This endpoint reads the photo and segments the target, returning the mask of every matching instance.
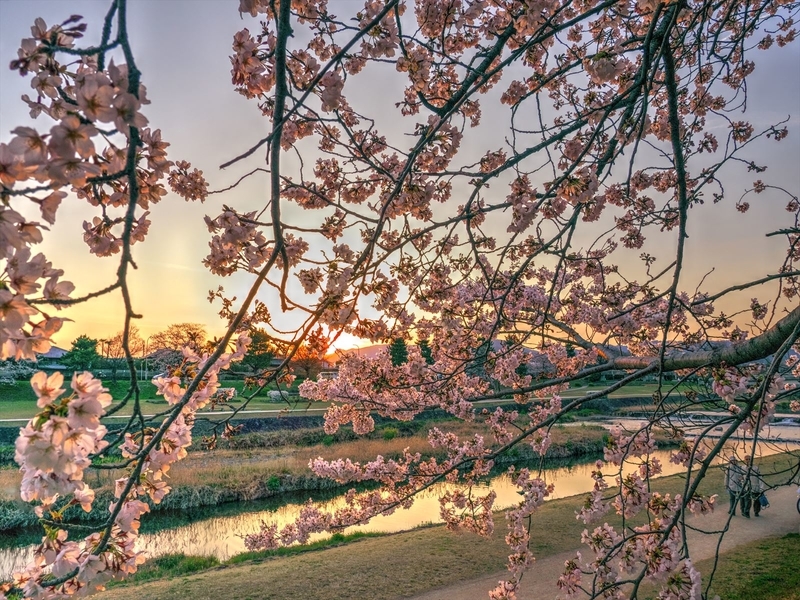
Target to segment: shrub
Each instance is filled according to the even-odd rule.
[[[117,581],[108,582],[109,588],[122,584],[128,584],[164,578],[172,578],[193,573],[214,567],[220,564],[219,560],[213,556],[188,556],[181,553],[162,556],[148,561],[140,567],[136,574],[132,575],[125,582]]]
[[[396,426],[401,436],[406,437],[413,435],[425,426],[425,422],[420,420],[421,421],[405,421],[397,423]]]
[[[17,363],[10,361],[0,361],[0,380],[2,380],[5,385],[14,385],[14,380],[28,380],[35,372],[37,370],[28,364],[22,363]]]

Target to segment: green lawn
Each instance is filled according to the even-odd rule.
[[[36,405],[36,397],[29,383],[25,381],[18,381],[15,385],[0,384],[0,419],[29,419],[39,411]],[[165,409],[167,405],[163,398],[156,394],[156,387],[150,382],[139,382],[140,396],[145,414],[154,414]],[[263,390],[260,395],[254,398],[247,407],[248,410],[279,410],[288,406],[285,401],[275,402],[268,394],[268,390]],[[108,381],[103,382],[115,400],[123,398],[129,389],[129,382],[120,380],[116,382]],[[252,393],[244,390],[244,381],[222,381],[222,387],[234,387],[237,391],[237,396],[232,403],[231,407],[239,407],[246,394]],[[300,400],[297,394],[290,397],[291,402],[299,402],[298,406],[303,407],[308,405],[307,401]],[[128,405],[116,414],[125,415],[131,414],[132,406]],[[296,394],[296,387],[292,391]]]
[[[32,417],[37,411],[36,398],[28,382],[19,381],[14,385],[0,384],[0,419],[26,419]],[[144,401],[144,410],[146,414],[153,414],[166,408],[166,404],[161,397],[157,396],[155,386],[149,381],[143,381],[139,383],[140,399]],[[656,384],[631,384],[609,394],[611,398],[630,396],[650,397],[657,389]],[[263,390],[248,405],[248,410],[274,410],[288,407],[286,402],[273,402],[267,390]],[[590,384],[565,391],[561,395],[568,398],[581,397],[604,389],[610,384]],[[115,400],[122,399],[128,390],[128,382],[122,380],[115,382],[105,380],[104,384],[109,390]],[[248,393],[244,389],[244,382],[240,380],[222,381],[222,387],[234,387],[237,391],[237,397],[232,406],[239,406],[244,395]],[[296,395],[297,389],[294,385],[291,391],[295,394],[290,398],[300,410],[310,405]],[[130,415],[131,407],[125,407],[116,414]],[[313,407],[318,408],[326,407],[325,403],[313,403]],[[665,390],[670,388],[665,386]]]
[[[643,384],[629,384],[620,389],[610,393],[608,397],[635,396],[649,397],[653,395],[659,387],[653,383],[645,383]],[[578,396],[601,391],[614,383],[609,381],[609,383],[599,384],[594,383],[584,386],[577,386],[562,393],[563,396]],[[672,393],[681,393],[695,388],[686,384],[680,384]],[[674,382],[665,382],[662,388],[662,394],[672,389]]]
[[[800,534],[795,533],[779,538],[772,538],[761,540],[739,547],[723,555],[712,583],[708,597],[712,598],[716,595],[725,600],[800,600]],[[701,562],[698,566],[702,573],[709,573],[712,567],[712,560]],[[708,584],[707,577],[704,581],[704,586]]]

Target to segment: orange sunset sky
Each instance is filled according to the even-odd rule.
[[[133,0],[129,6],[131,38],[151,103],[142,110],[153,128],[161,128],[164,139],[171,142],[170,159],[187,160],[205,172],[211,190],[227,186],[263,161],[263,152],[222,172],[217,167],[259,140],[270,127],[254,103],[235,93],[230,81],[230,47],[233,34],[244,27],[258,29],[257,20],[239,16],[236,1]],[[207,303],[208,290],[223,284],[229,294],[243,297],[251,278],[243,276],[221,279],[209,274],[200,263],[208,251],[209,234],[203,222],[203,215],[217,216],[223,205],[261,207],[267,188],[264,176],[223,195],[212,196],[203,204],[188,204],[171,193],[150,211],[152,223],[147,241],[132,248],[139,268],[132,276],[134,308],[144,316],[137,324],[144,338],[177,322],[204,323],[211,334],[219,334],[224,326],[217,316],[218,306]],[[768,193],[751,197],[752,211],[743,216],[733,207],[741,192],[760,176],[738,171],[725,181],[729,196],[724,207],[711,207],[711,200],[693,210],[683,288],[690,292],[711,268],[717,269],[706,280],[709,292],[775,272],[785,254],[785,239],[764,237],[765,233],[787,225],[786,196]],[[800,44],[780,51],[759,53],[756,73],[751,80],[748,119],[758,128],[790,116],[788,138],[779,144],[769,141],[757,147],[759,163],[771,165],[764,178],[796,194],[800,188]],[[106,2],[2,0],[0,12],[0,141],[9,141],[13,127],[31,124],[19,95],[30,92],[29,81],[6,68],[37,15],[49,24],[81,13],[89,25],[86,42],[97,41]],[[82,222],[94,215],[83,202],[70,197],[61,205],[58,222],[41,245],[41,251],[77,285],[75,297],[113,283],[118,259],[92,257],[82,239]],[[106,338],[123,328],[120,295],[116,293],[61,312],[71,320],[54,339],[65,349],[78,334]],[[347,97],[357,96],[368,113],[378,113],[390,131],[403,81],[398,78],[372,77],[346,88]],[[489,101],[484,103],[484,139],[491,148],[502,146],[504,131],[493,131]],[[649,241],[646,251],[669,253],[674,247],[674,234]],[[332,12],[346,13],[352,2],[331,2]],[[338,345],[346,349],[359,341],[345,336]],[[749,289],[738,296],[739,304],[757,294]],[[729,312],[737,303],[720,302],[717,307]],[[266,294],[261,297],[278,312],[274,299]],[[289,212],[287,218],[303,219],[302,211]],[[45,127],[46,118],[32,125]]]

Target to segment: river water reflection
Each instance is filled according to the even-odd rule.
[[[245,550],[243,536],[259,531],[261,521],[278,522],[280,526],[294,521],[309,494],[304,494],[300,499],[279,504],[275,500],[238,503],[174,513],[157,513],[145,516],[142,525],[139,548],[147,552],[149,557],[178,553],[193,555],[214,555],[223,561]],[[457,487],[443,482],[422,493],[410,509],[397,511],[391,515],[376,517],[368,524],[347,529],[346,533],[358,530],[366,532],[394,532],[412,529],[424,524],[440,522],[438,497],[443,491]],[[593,484],[591,473],[595,465],[592,460],[576,464],[545,469],[542,474],[546,481],[555,485],[555,491],[550,500],[589,492]],[[0,580],[5,579],[28,563],[35,547],[33,541],[41,538],[27,536],[0,538]],[[495,509],[511,507],[521,499],[507,474],[502,474],[488,480],[480,491],[494,490],[497,495]],[[663,465],[664,475],[676,474],[684,468],[669,461],[669,450],[660,450],[653,454]],[[338,495],[318,502],[323,509],[334,509],[344,505],[343,495]],[[778,448],[763,447],[759,451],[765,455],[776,453]],[[635,470],[635,466],[627,465],[628,472]],[[327,537],[321,534],[311,540]]]

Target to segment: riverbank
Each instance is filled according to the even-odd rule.
[[[445,456],[432,451],[427,441],[427,428],[436,422],[420,422],[400,428],[383,424],[370,436],[359,438],[345,428],[334,436],[327,435],[319,428],[291,429],[256,432],[238,437],[227,443],[228,447],[211,451],[194,451],[171,470],[169,482],[173,489],[159,504],[150,506],[153,511],[185,510],[207,506],[272,498],[291,493],[335,490],[343,487],[331,480],[314,476],[308,469],[309,460],[319,457],[330,459],[346,456],[356,461],[369,461],[379,454],[389,458],[400,457],[404,449],[441,459]],[[582,425],[552,428],[553,442],[547,453],[547,459],[566,459],[602,453],[607,431],[598,425]],[[37,525],[38,520],[31,506],[17,499],[20,477],[18,469],[0,469],[0,531],[12,531]],[[97,495],[93,511],[87,514],[77,507],[70,508],[66,518],[87,522],[97,522],[106,517],[108,505],[112,498],[114,480],[122,475],[123,471],[107,470],[87,474],[87,481],[96,489]],[[448,421],[446,426],[462,437],[489,433],[483,424]],[[521,445],[498,461],[498,465],[529,461],[538,457],[528,445]]]
[[[468,533],[453,533],[437,526],[378,537],[360,539],[351,543],[287,557],[278,557],[263,553],[245,557],[193,574],[184,572],[179,577],[117,587],[99,596],[105,600],[132,600],[144,597],[160,600],[191,598],[200,600],[231,596],[231,589],[240,600],[299,598],[306,600],[336,600],[344,598],[365,597],[377,600],[395,600],[451,590],[453,594],[439,596],[447,599],[482,598],[502,575],[509,548],[504,543],[503,516],[497,514],[495,534],[487,539]],[[575,554],[585,525],[575,519],[575,511],[580,503],[579,496],[546,502],[535,514],[530,547],[537,558],[535,577],[528,576],[527,582],[539,580],[544,564],[563,569],[563,556]],[[794,488],[770,494],[772,506],[759,520],[735,519],[731,528],[747,541],[771,530],[769,524],[781,518],[787,519],[789,531],[796,531],[800,520],[794,508]],[[768,479],[797,459],[774,456],[760,460],[762,472]],[[704,494],[724,492],[722,469],[712,469],[700,488]],[[685,482],[680,475],[655,480],[654,488],[663,493],[681,493]],[[725,498],[719,509],[705,521],[698,519],[692,524],[714,528],[719,525],[711,519],[725,519]],[[460,593],[458,585],[477,581],[482,582],[472,595]],[[617,518],[611,513],[606,520],[613,525]],[[524,595],[539,600],[549,595]],[[376,565],[391,565],[391,569],[376,568]]]

